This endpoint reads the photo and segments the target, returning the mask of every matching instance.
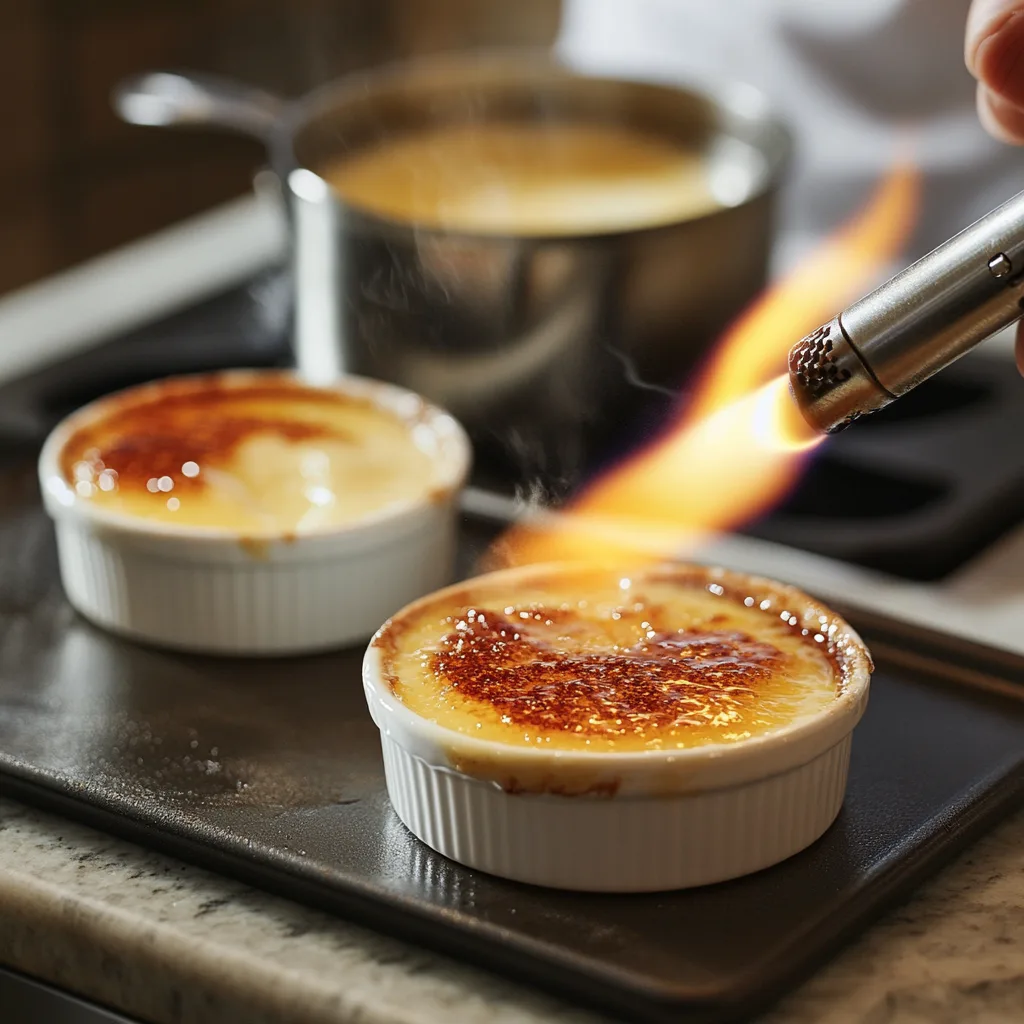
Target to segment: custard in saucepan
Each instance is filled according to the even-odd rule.
[[[572,235],[622,231],[674,223],[708,213],[720,205],[713,195],[707,162],[702,154],[669,140],[613,124],[571,124],[556,122],[487,122],[433,127],[386,140],[317,169],[343,198],[356,207],[401,222],[464,232],[518,235]]]

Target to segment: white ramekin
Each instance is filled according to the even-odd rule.
[[[115,633],[169,647],[205,653],[272,656],[314,652],[365,640],[397,607],[451,580],[454,566],[458,497],[470,464],[470,447],[463,430],[452,417],[402,388],[350,376],[334,384],[331,389],[369,401],[398,415],[414,429],[433,434],[435,474],[428,496],[340,526],[294,536],[247,539],[228,529],[184,527],[117,513],[77,495],[60,470],[60,453],[75,431],[101,418],[118,395],[104,397],[69,416],[50,434],[40,454],[39,473],[45,507],[55,523],[61,577],[69,602],[85,617]],[[223,387],[241,386],[281,376],[280,371],[230,371],[214,375]],[[164,381],[130,390],[135,397],[167,385]]]
[[[840,694],[826,710],[768,734],[730,745],[716,744],[683,750],[596,754],[505,745],[469,737],[422,718],[396,699],[383,676],[380,637],[423,604],[465,589],[464,583],[413,603],[388,622],[368,648],[363,665],[363,684],[371,715],[380,730],[388,793],[395,812],[414,835],[436,851],[467,866],[518,881],[566,889],[613,892],[664,891],[724,881],[774,865],[814,843],[834,821],[844,800],[853,731],[867,704],[871,659],[858,635],[834,613],[799,591],[762,578],[707,568],[707,581],[725,586],[800,615],[802,627],[820,631],[825,617],[843,651],[845,678]],[[537,566],[503,571],[509,582],[558,567]]]

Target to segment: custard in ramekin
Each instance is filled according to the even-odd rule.
[[[41,453],[39,470],[45,505],[55,522],[62,579],[69,601],[86,617],[115,632],[169,646],[212,653],[291,654],[340,646],[369,636],[383,618],[408,601],[451,580],[458,496],[468,469],[470,446],[453,418],[408,391],[377,382],[349,377],[330,387],[311,387],[279,371],[233,371],[159,381],[103,398],[69,416],[50,435]]]
[[[844,799],[852,732],[866,705],[872,663],[866,648],[848,623],[804,593],[771,581],[722,570],[678,565],[627,572],[562,564],[503,570],[439,591],[403,608],[378,631],[364,659],[364,687],[372,717],[380,730],[390,799],[400,818],[417,837],[449,858],[497,875],[543,885],[594,891],[656,891],[722,881],[775,864],[811,844],[832,824]]]

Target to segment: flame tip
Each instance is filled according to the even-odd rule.
[[[504,565],[543,561],[648,560],[674,557],[708,536],[753,519],[781,499],[796,480],[809,454],[825,440],[804,418],[793,395],[788,374],[779,372],[789,348],[870,287],[878,270],[896,258],[915,221],[920,174],[907,157],[896,162],[860,211],[742,313],[726,332],[700,377],[695,400],[662,437],[587,487],[562,514],[538,517],[506,534],[500,548]]]

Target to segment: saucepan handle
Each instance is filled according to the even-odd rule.
[[[161,71],[155,71],[131,77],[118,84],[113,93],[113,105],[121,118],[130,124],[156,126],[213,126],[231,130],[268,142],[279,124],[286,105],[282,99],[254,87],[212,75]]]

